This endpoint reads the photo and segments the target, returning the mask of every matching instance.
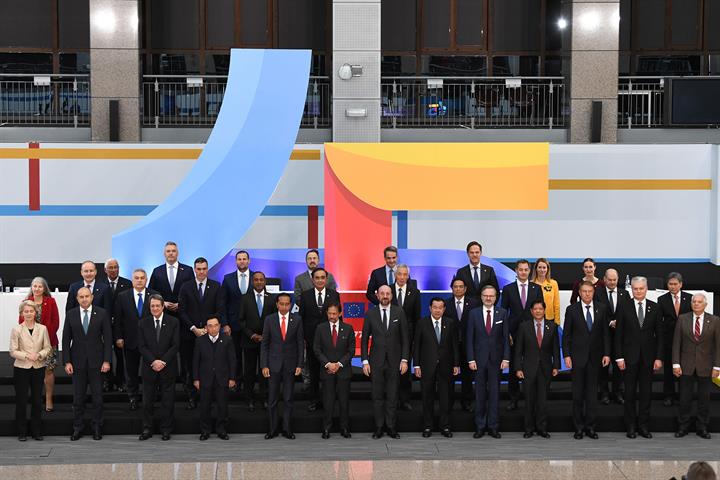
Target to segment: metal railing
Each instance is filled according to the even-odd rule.
[[[143,77],[142,88],[141,116],[143,126],[156,127],[213,126],[221,108],[227,84],[227,76],[157,76],[149,75]],[[331,86],[329,77],[310,77],[305,105],[301,124],[301,128],[322,128],[331,126]]]
[[[0,126],[66,126],[73,127],[88,126],[90,122],[90,85],[88,75],[76,74],[65,75],[61,74],[53,75],[3,74],[0,78]]]
[[[636,76],[634,77],[620,77],[618,85],[618,127],[627,129],[661,127],[664,123],[665,77],[658,77]]]
[[[565,127],[569,112],[564,77],[382,77],[382,127],[389,128],[547,128]]]

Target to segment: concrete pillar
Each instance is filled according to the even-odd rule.
[[[120,141],[140,141],[140,125],[139,108],[140,94],[138,12],[139,0],[90,0],[90,15],[91,107],[91,137],[93,141],[109,141],[109,100],[119,100],[120,132]]]
[[[591,136],[591,123],[592,101],[602,101],[602,119],[601,142],[606,143],[617,143],[617,108],[619,28],[619,0],[572,0],[572,12],[570,54],[570,116],[569,143],[589,143]]]
[[[381,91],[380,84],[381,62],[381,0],[333,0],[333,69],[331,73],[333,80],[333,142],[380,142]],[[344,81],[339,75],[340,68],[345,64],[362,68],[362,73]]]

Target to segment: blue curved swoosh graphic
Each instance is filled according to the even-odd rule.
[[[285,169],[295,142],[303,111],[307,92],[311,54],[310,50],[233,49],[227,87],[218,117],[207,143],[198,159],[186,177],[164,202],[133,226],[112,236],[112,252],[126,274],[136,268],[149,268],[163,261],[161,251],[166,241],[171,240],[178,244],[182,261],[189,264],[198,256],[204,256],[211,266],[221,259],[247,231],[265,207]]]

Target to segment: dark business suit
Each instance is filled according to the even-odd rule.
[[[471,310],[482,304],[475,299],[465,295],[462,302],[462,310],[461,317],[458,318],[456,300],[454,296],[445,299],[445,316],[452,318],[458,322],[459,340],[460,362],[461,372],[460,376],[461,384],[461,400],[464,406],[470,404],[474,398],[473,383],[474,372],[469,369],[467,358],[466,340],[467,336],[468,321]],[[450,403],[451,410],[454,403],[454,391]]]
[[[181,288],[185,282],[191,282],[195,279],[192,267],[178,262],[174,285],[171,289],[167,273],[167,266],[165,263],[154,268],[150,277],[149,282],[147,287],[152,290],[159,292],[163,297],[166,302],[178,303],[179,294]]]
[[[458,326],[456,320],[446,316],[440,317],[440,339],[438,340],[435,329],[435,319],[430,316],[423,318],[418,322],[414,339],[413,367],[421,367],[421,380],[422,392],[424,429],[433,429],[435,398],[439,399],[439,429],[444,430],[450,428],[450,403],[453,381],[453,368],[459,366],[460,359]]]
[[[85,398],[88,385],[90,386],[94,411],[92,422],[93,430],[98,432],[102,428],[103,418],[102,377],[101,367],[104,362],[111,362],[112,356],[112,334],[110,318],[106,311],[99,307],[93,306],[92,311],[89,315],[89,324],[87,333],[83,330],[82,319],[83,312],[81,308],[77,307],[67,312],[63,328],[62,343],[63,360],[65,364],[72,363],[74,371],[72,376],[73,388],[73,406],[74,416],[73,427],[75,432],[82,431],[84,424],[83,417],[85,409]]]
[[[96,277],[93,289],[93,298],[92,305],[99,307],[108,312],[112,312],[112,293],[109,289],[109,286],[102,280]],[[78,307],[77,296],[78,290],[86,286],[85,280],[81,280],[70,285],[69,287],[66,305],[66,312],[68,312],[72,309]]]
[[[149,308],[150,301],[149,296],[156,293],[145,288],[141,314],[137,308],[138,292],[132,287],[131,289],[121,293],[115,302],[113,336],[115,340],[124,339],[124,345],[121,351],[124,356],[126,371],[127,390],[130,400],[137,400],[139,396],[139,378],[138,373],[140,365],[139,334],[140,319],[150,315]]]
[[[294,404],[294,392],[295,370],[303,367],[304,347],[304,335],[302,322],[299,316],[289,312],[286,317],[286,336],[283,340],[280,327],[281,317],[279,312],[266,317],[264,323],[261,346],[261,368],[269,368],[270,376],[268,380],[268,403],[269,433],[273,435],[279,432],[278,405],[281,385],[282,389],[284,407],[283,418],[283,430],[288,434],[292,433],[291,420]]]
[[[276,301],[275,297],[264,290],[261,293],[263,299],[262,308],[262,313],[258,313],[256,298],[257,292],[251,288],[243,298],[240,306],[239,327],[237,331],[240,335],[240,347],[244,356],[244,362],[243,379],[246,398],[251,403],[254,399],[254,387],[259,374],[258,369],[260,357],[260,343],[252,340],[252,335],[256,334],[262,336],[264,320],[267,316],[277,312]],[[260,374],[259,381],[260,398],[265,399],[267,395],[267,380]],[[233,327],[233,336],[236,331]]]
[[[664,352],[663,330],[660,310],[656,303],[646,299],[643,301],[644,321],[642,329],[637,315],[635,302],[632,298],[618,306],[615,342],[616,357],[624,359],[626,368],[624,373],[625,387],[625,421],[628,432],[635,432],[635,425],[637,419],[637,428],[642,431],[647,431],[650,413],[651,392],[654,361],[663,358]],[[639,409],[635,404],[636,396],[639,387]]]
[[[567,307],[563,327],[563,356],[571,358],[572,364],[571,376],[572,380],[573,418],[576,432],[595,429],[598,403],[597,395],[598,391],[598,378],[602,365],[602,358],[611,356],[611,350],[606,306],[601,303],[594,301],[590,306],[581,301]],[[588,328],[587,319],[588,309],[591,313],[591,329]]]
[[[115,355],[115,360],[112,366],[114,370],[114,375],[112,370],[106,374],[107,381],[119,388],[125,385],[125,364],[123,350],[115,345],[117,338],[113,338],[113,348]],[[114,335],[115,329],[114,310],[118,295],[124,291],[133,288],[130,280],[120,276],[115,279],[114,289],[108,278],[108,284],[112,293],[110,297],[110,303],[111,307],[108,311],[112,314],[111,323]]]
[[[310,271],[307,270],[297,275],[294,280],[294,290],[293,297],[296,303],[298,302],[303,292],[314,288],[314,286]],[[337,283],[331,272],[327,272],[326,288],[338,291]]]
[[[482,288],[486,285],[491,285],[496,289],[496,293],[499,293],[500,291],[496,275],[493,267],[480,263],[477,270],[479,283],[475,284],[474,275],[475,270],[468,264],[458,269],[454,277],[463,280],[467,288],[466,295],[480,301],[480,295]]]
[[[663,391],[664,397],[675,398],[675,385],[676,379],[673,374],[672,367],[672,354],[673,338],[675,330],[675,325],[678,318],[675,311],[673,295],[669,292],[658,297],[657,303],[662,315],[662,322],[664,345],[663,370]],[[691,294],[682,291],[679,293],[680,315],[691,311]]]
[[[226,324],[224,316],[225,300],[223,291],[219,283],[208,278],[204,282],[204,293],[201,299],[198,289],[198,285],[193,277],[192,281],[185,282],[180,290],[178,298],[179,308],[179,317],[181,325],[181,336],[180,357],[184,371],[192,373],[193,351],[197,338],[191,329],[193,327],[200,329],[204,328],[208,318],[217,318],[222,325]],[[189,376],[185,380],[186,389],[189,393],[190,397],[194,399],[196,393]]]
[[[217,417],[215,429],[218,436],[227,432],[228,408],[227,399],[229,380],[236,378],[236,362],[234,345],[232,339],[221,331],[214,343],[209,334],[197,337],[193,355],[193,381],[200,381],[200,419],[201,433],[209,434],[212,428],[211,409],[213,396],[217,406]]]
[[[415,327],[421,317],[421,294],[414,283],[409,280],[403,289],[403,302],[402,306],[408,326],[408,333],[410,341],[410,347],[409,356],[413,357],[413,342],[415,335]],[[402,405],[410,401],[412,389],[412,370],[410,364],[408,370],[404,375],[400,375],[398,391],[398,400]],[[397,283],[390,286],[392,293],[392,305],[399,305],[397,294]]]
[[[471,311],[467,322],[466,352],[467,362],[475,361],[477,368],[475,375],[475,396],[476,400],[475,417],[475,430],[481,433],[484,429],[497,430],[499,419],[499,390],[501,371],[501,364],[503,360],[510,361],[509,331],[509,324],[506,311],[496,306],[492,307],[491,329],[489,335],[486,328],[487,310],[482,304]]]
[[[178,371],[177,355],[179,350],[180,340],[180,328],[178,319],[164,312],[161,320],[159,335],[156,329],[155,318],[151,315],[145,316],[140,322],[138,330],[138,349],[142,357],[141,372],[143,383],[143,430],[152,431],[155,398],[159,388],[161,399],[161,432],[168,435],[173,428],[175,384]],[[165,367],[158,372],[154,371],[151,365],[156,359],[165,362]]]
[[[370,366],[371,391],[376,429],[381,429],[384,423],[390,431],[395,429],[397,405],[398,385],[401,359],[407,360],[409,369],[409,360],[410,342],[408,325],[403,310],[395,305],[387,306],[388,328],[382,322],[381,307],[377,306],[369,309],[364,319],[361,343],[361,356],[363,363],[367,362]],[[370,348],[369,341],[372,336],[372,344]]]
[[[525,432],[531,432],[535,431],[542,432],[547,431],[547,392],[552,376],[552,369],[560,370],[560,352],[558,328],[554,321],[543,320],[543,334],[540,348],[537,341],[535,321],[531,320],[522,323],[518,328],[517,341],[515,351],[515,362],[518,370],[522,370],[524,377],[523,383],[525,398]]]
[[[313,346],[313,353],[321,367],[320,376],[323,387],[323,402],[324,410],[323,431],[329,431],[332,426],[335,398],[338,402],[340,426],[341,431],[349,430],[349,409],[350,383],[352,376],[352,367],[351,362],[355,352],[355,334],[352,325],[338,321],[336,325],[337,335],[335,346],[332,340],[332,325],[328,322],[317,325]],[[342,366],[335,374],[328,373],[325,367],[328,363],[335,363],[339,362]]]
[[[368,282],[368,288],[367,286],[366,296],[371,303],[378,306],[379,302],[376,293],[377,289],[384,285],[389,285],[394,282],[395,273],[393,271],[393,282],[388,282],[387,267],[388,266],[384,265],[376,269],[371,272]],[[416,281],[408,277],[408,283],[417,288]]]
[[[709,430],[710,414],[710,391],[712,387],[712,372],[714,367],[720,367],[720,318],[704,312],[700,337],[696,339],[694,332],[696,318],[693,312],[681,314],[677,322],[673,340],[672,355],[672,364],[680,365],[682,372],[680,380],[679,430],[687,431],[689,427],[694,383],[697,383],[697,392],[698,401],[696,427],[697,432]]]
[[[310,402],[320,402],[319,389],[319,380],[320,364],[313,352],[313,344],[317,325],[328,321],[327,317],[326,306],[331,302],[336,302],[341,304],[339,294],[334,290],[325,287],[325,294],[322,306],[318,306],[318,291],[314,288],[304,291],[297,303],[299,308],[299,315],[301,316],[306,345],[306,352],[307,366],[310,382],[308,391]]]
[[[599,378],[599,390],[604,397],[608,397],[610,390],[608,383],[612,383],[612,390],[613,394],[617,395],[624,391],[623,372],[619,370],[615,362],[611,361],[609,367],[601,367]],[[608,325],[609,327],[610,322],[617,319],[617,305],[628,300],[630,297],[626,289],[616,287],[611,305],[608,292],[605,287],[595,288],[594,301],[606,305]],[[617,358],[615,351],[615,342],[616,328],[608,328],[612,352],[611,359]],[[612,378],[609,370],[612,369]]]
[[[225,308],[226,324],[230,326],[231,330],[231,334],[234,344],[237,357],[237,372],[239,376],[243,371],[242,339],[243,335],[240,329],[240,324],[241,304],[245,294],[252,293],[253,289],[252,282],[252,278],[253,272],[249,269],[245,272],[246,278],[246,289],[244,294],[241,290],[238,275],[238,269],[225,275],[222,282],[222,287],[225,300]]]
[[[534,300],[543,300],[543,295],[540,286],[528,280],[527,285],[528,285],[525,306],[523,307],[521,300],[521,291],[516,280],[505,286],[502,291],[501,300],[501,307],[508,313],[508,330],[509,334],[512,338],[510,356],[511,354],[510,367],[508,377],[508,391],[511,402],[517,402],[520,396],[519,383],[515,373],[517,370],[514,364],[515,354],[515,341],[519,325],[523,322],[531,320],[530,306]]]

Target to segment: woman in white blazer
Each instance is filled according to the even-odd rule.
[[[42,391],[45,373],[45,362],[52,349],[47,328],[35,320],[38,315],[38,307],[32,300],[24,300],[19,307],[19,312],[23,319],[23,323],[14,327],[11,333],[9,352],[14,360],[14,383],[16,395],[16,418],[18,439],[25,442],[27,438],[27,405],[29,399],[31,404],[31,435],[36,440],[42,440],[41,423],[42,399]]]

